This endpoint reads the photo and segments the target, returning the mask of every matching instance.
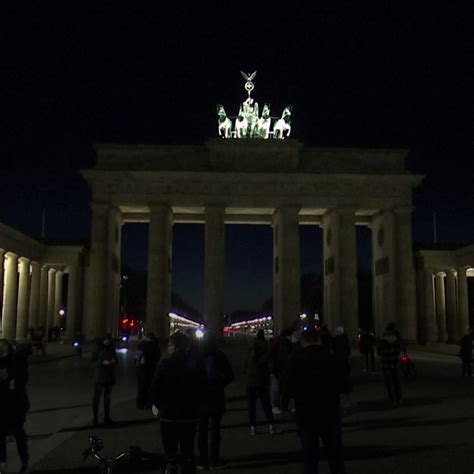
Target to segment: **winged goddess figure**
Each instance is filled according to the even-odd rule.
[[[257,71],[255,71],[251,74],[247,74],[242,71],[241,72],[241,73],[244,79],[249,82],[252,82],[256,75]]]
[[[246,91],[248,92],[248,97],[250,98],[251,93],[255,87],[252,81],[255,77],[257,73],[257,70],[250,74],[247,74],[242,71],[241,72],[242,77],[246,80],[245,86],[244,86]]]

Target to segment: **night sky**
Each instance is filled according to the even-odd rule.
[[[275,3],[221,2],[218,6],[205,2],[154,2],[155,7],[140,8],[140,1],[127,8],[118,7],[116,2],[42,2],[4,2],[0,8],[2,20],[1,129],[2,140],[0,221],[36,237],[40,237],[42,208],[46,208],[48,241],[87,241],[89,236],[89,190],[77,171],[94,165],[93,143],[201,143],[216,134],[215,104],[221,103],[234,114],[245,96],[240,71],[258,70],[254,95],[259,102],[270,101],[274,112],[292,103],[294,136],[310,146],[409,147],[409,168],[427,177],[415,195],[414,242],[425,245],[433,243],[432,214],[436,211],[439,244],[474,242],[473,141],[473,41],[471,15],[452,2],[440,9],[432,2],[411,2],[409,10],[393,2],[326,2],[296,3],[294,7],[277,7]],[[242,308],[258,308],[271,294],[272,237],[270,227],[228,226],[226,246],[226,311]],[[173,289],[192,305],[202,308],[204,226],[178,225],[174,226]],[[124,262],[138,270],[146,268],[147,226],[129,225],[124,227]],[[301,227],[302,272],[320,272],[322,247],[320,228]],[[369,232],[359,230],[360,264],[368,266]]]

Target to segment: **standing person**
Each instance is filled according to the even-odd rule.
[[[319,462],[320,456],[319,445],[321,439],[325,447],[331,474],[344,474],[345,470],[342,449],[339,395],[348,391],[348,385],[347,372],[338,362],[333,354],[325,348],[318,332],[311,330],[306,330],[301,337],[301,350],[291,358],[284,378],[283,387],[284,399],[295,398],[295,414],[298,431],[303,453],[305,474],[317,474],[319,470]]]
[[[188,351],[190,344],[189,338],[181,332],[177,332],[170,336],[167,356],[163,357],[159,363],[152,382],[151,393],[152,408],[155,415],[160,414],[160,425],[163,447],[168,463],[165,474],[176,474],[178,470],[178,458],[182,458],[182,474],[194,474],[196,470],[194,454],[194,446],[196,430],[199,419],[200,409],[206,389],[206,375],[200,358],[193,357]]]
[[[207,387],[204,400],[201,409],[198,433],[198,441],[199,457],[198,470],[205,470],[209,468],[215,470],[223,467],[220,461],[220,447],[221,437],[220,432],[223,415],[225,411],[225,388],[234,380],[234,373],[227,357],[224,352],[219,349],[218,344],[218,337],[214,334],[209,332],[205,334],[202,344],[202,360],[207,378]],[[210,447],[208,444],[208,437],[210,427]]]
[[[471,328],[467,328],[463,337],[460,342],[460,347],[459,356],[462,362],[462,376],[472,376],[472,332]]]
[[[280,388],[282,376],[286,368],[287,363],[293,348],[291,337],[294,330],[293,328],[289,328],[282,330],[280,336],[270,343],[269,347],[270,367],[270,394],[272,410],[273,414],[280,415],[285,408],[281,402],[281,395]]]
[[[338,326],[335,331],[335,335],[332,340],[332,347],[335,360],[341,370],[345,372],[347,380],[350,380],[351,365],[350,364],[351,349],[349,339],[342,326]],[[356,404],[351,397],[352,387],[351,383],[350,390],[345,391],[343,398],[343,402],[344,408],[355,408]]]
[[[98,418],[99,404],[103,392],[104,394],[104,424],[109,425],[113,424],[110,414],[111,400],[111,393],[115,380],[115,367],[118,363],[118,359],[111,335],[107,333],[103,339],[98,341],[97,346],[92,355],[92,360],[95,364],[95,386],[93,400],[93,420],[94,426],[98,426]]]
[[[387,391],[390,400],[395,408],[402,403],[401,388],[399,371],[399,367],[401,346],[401,342],[398,331],[396,329],[393,325],[388,325],[384,331],[383,337],[378,346],[378,354],[380,358],[382,370]]]
[[[256,398],[260,398],[262,406],[269,428],[269,434],[275,434],[275,430],[273,424],[273,416],[270,399],[269,382],[269,373],[270,375],[269,363],[268,346],[265,340],[263,330],[259,330],[254,343],[250,350],[246,364],[246,392],[248,404],[248,410],[250,426],[250,433],[252,436],[256,434]]]
[[[326,323],[324,321],[320,326],[319,332],[322,342],[323,346],[328,350],[332,350],[332,336]]]
[[[21,473],[28,472],[28,467],[29,457],[26,434],[24,428],[24,424],[26,420],[26,415],[29,409],[29,402],[26,389],[28,378],[27,358],[28,354],[25,352],[14,353],[11,344],[5,339],[0,339],[0,473],[6,472],[7,451],[6,442],[7,435],[13,435],[16,441],[18,453],[21,461]]]
[[[152,380],[161,356],[160,346],[157,338],[153,332],[147,333],[146,340],[140,342],[138,346],[137,367],[137,386],[138,384],[136,406],[140,410],[151,408],[151,403],[149,397]]]
[[[375,345],[375,338],[374,334],[370,331],[364,329],[361,334],[359,342],[359,346],[360,352],[364,359],[364,367],[363,371],[375,373],[375,353],[374,349]],[[368,363],[370,359],[370,364]]]

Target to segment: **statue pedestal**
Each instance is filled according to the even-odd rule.
[[[299,166],[299,152],[303,145],[297,140],[290,139],[280,140],[246,139],[212,139],[206,143],[209,153],[209,163],[212,169],[218,171],[230,171],[279,172],[296,172]]]

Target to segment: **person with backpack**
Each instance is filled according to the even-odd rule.
[[[340,364],[335,355],[326,349],[319,333],[311,328],[302,333],[300,341],[301,349],[291,358],[283,380],[283,398],[295,398],[295,417],[302,449],[305,474],[319,473],[320,450],[319,448],[321,440],[324,445],[331,474],[344,474],[345,470],[342,449],[340,403],[340,395],[348,392],[350,388],[347,371],[344,366]]]
[[[151,409],[150,394],[150,389],[153,377],[160,359],[162,357],[158,340],[153,332],[147,334],[146,339],[138,344],[138,354],[136,359],[137,371],[137,395],[136,406],[138,410]]]
[[[155,416],[160,415],[160,426],[162,443],[167,462],[166,474],[177,474],[179,464],[181,464],[181,474],[194,474],[196,470],[196,464],[194,454],[194,447],[196,431],[199,420],[201,407],[206,395],[207,376],[200,357],[195,357],[189,350],[191,343],[186,335],[180,331],[170,335],[167,355],[162,358],[157,368],[152,381],[151,392],[152,410]]]
[[[269,434],[275,434],[275,429],[273,423],[273,416],[270,398],[269,376],[270,374],[268,345],[265,339],[263,330],[258,330],[253,346],[251,346],[246,363],[246,392],[248,404],[248,411],[250,426],[250,436],[256,435],[256,401],[259,397],[262,405],[269,428]]]
[[[225,388],[234,380],[234,374],[228,358],[223,351],[219,349],[218,342],[218,337],[213,333],[207,332],[204,337],[202,343],[202,361],[207,377],[207,387],[202,404],[198,430],[198,439],[199,461],[197,466],[198,470],[215,470],[223,467],[220,460],[221,425],[223,416],[225,411]],[[210,428],[210,446],[208,442]]]

